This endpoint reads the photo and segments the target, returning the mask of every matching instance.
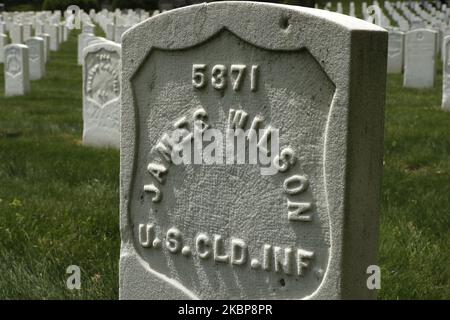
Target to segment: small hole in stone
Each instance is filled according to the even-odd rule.
[[[280,20],[280,26],[281,28],[287,30],[290,25],[289,21],[289,17],[282,17]]]
[[[281,286],[284,287],[285,285],[285,281],[282,277],[282,279],[279,280],[281,281],[279,281]]]

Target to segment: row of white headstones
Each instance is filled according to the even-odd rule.
[[[81,9],[78,16],[80,21],[71,21],[72,25],[67,23],[68,19],[61,21],[61,12],[15,13],[3,13],[0,17],[0,63],[4,63],[5,85],[5,96],[26,95],[30,90],[30,80],[38,80],[45,76],[45,66],[49,58],[49,51],[58,51],[61,43],[67,41],[69,33],[78,22],[82,29],[78,37],[77,63],[83,67],[83,143],[87,145],[112,147],[119,148],[120,132],[119,126],[120,94],[121,36],[130,27],[150,17],[148,12],[142,11],[138,14],[131,9],[125,14],[119,11],[111,12],[104,10],[97,13],[92,10],[87,14]],[[98,24],[106,34],[106,38],[95,36],[95,27],[94,22]],[[8,44],[8,37],[7,32],[12,43]],[[160,14],[156,10],[153,15]],[[34,32],[35,36],[30,36]]]
[[[450,66],[449,62],[450,40],[450,9],[444,4],[437,8],[431,2],[425,2],[424,7],[417,1],[403,2],[399,1],[395,2],[383,1],[384,11],[377,0],[370,5],[363,1],[361,9],[364,20],[377,24],[389,31],[388,57],[387,72],[391,74],[403,74],[403,87],[408,88],[416,88],[421,89],[432,88],[435,82],[436,68],[436,60],[440,56],[443,62],[443,83],[442,106],[443,110],[450,111]],[[349,16],[355,16],[355,3],[350,1]],[[339,13],[344,13],[342,3],[338,2],[335,10]],[[330,2],[325,5],[325,10],[329,10],[332,6]]]
[[[41,12],[12,13],[4,12],[0,17],[0,63],[4,63],[5,83],[5,95],[9,96],[24,95],[30,91],[30,81],[42,79],[45,75],[46,65],[50,58],[50,51],[58,51],[61,44],[68,39],[69,30],[61,20],[61,12]]]
[[[119,11],[111,12],[104,9],[98,13],[92,10],[88,13],[80,12],[82,32],[78,35],[78,64],[83,66],[83,143],[87,145],[112,147],[119,148],[120,134],[119,124],[120,100],[120,76],[121,36],[127,29],[150,17],[148,13],[144,11],[137,13],[130,9],[125,15]],[[14,95],[22,95],[29,91],[31,80],[40,79],[45,73],[45,64],[48,60],[48,50],[57,51],[60,43],[66,40],[70,30],[61,20],[61,12],[7,15],[5,20],[10,22],[0,22],[0,28],[7,28],[13,41],[27,44],[15,43],[8,45],[2,50],[5,63],[5,94],[9,96]],[[407,24],[414,29],[405,32],[386,26],[389,30],[388,73],[404,73],[404,86],[410,88],[423,88],[434,87],[436,58],[439,51],[443,53],[443,62],[447,61],[447,53],[450,49],[450,36],[440,39],[439,32],[430,28],[415,28],[413,24]],[[444,85],[442,105],[445,110],[450,110],[450,80],[448,63],[444,63]],[[11,22],[15,20],[23,21],[27,18],[33,21],[35,26],[35,37],[24,38],[25,24]],[[94,23],[98,24],[105,32],[106,38],[95,36]],[[0,50],[7,39],[6,35],[0,35]],[[410,9],[402,3],[403,13]],[[372,22],[390,21],[382,18]],[[392,17],[396,16],[392,10],[388,9]],[[365,19],[370,21],[368,14]],[[388,4],[387,8],[394,8]],[[153,12],[154,16],[160,12]]]

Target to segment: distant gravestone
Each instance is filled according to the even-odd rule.
[[[450,35],[450,27],[445,27],[440,30],[439,44],[438,45],[440,48],[441,56],[443,59],[444,53],[444,42],[446,37]]]
[[[23,43],[23,25],[21,24],[12,24],[10,30],[10,34],[11,42],[14,44],[19,44]]]
[[[92,34],[80,33],[78,36],[78,52],[77,59],[78,65],[82,65],[83,63],[83,51],[85,47],[85,43],[87,39],[95,38],[94,34]]]
[[[388,55],[388,65],[387,72],[391,74],[395,74],[402,73],[403,69],[403,62],[404,40],[404,33],[400,31],[389,31]]]
[[[443,80],[442,109],[445,111],[450,111],[450,36],[448,36],[444,38],[443,54]]]
[[[32,37],[32,25],[29,23],[25,23],[23,26],[23,41],[25,44],[27,40]]]
[[[63,32],[63,42],[64,42],[68,41],[68,37],[70,32],[70,30],[67,26],[63,24],[61,27]]]
[[[49,61],[50,57],[50,35],[46,34],[47,33],[43,33],[39,35],[44,41],[44,60],[46,64]]]
[[[95,26],[91,24],[87,23],[88,24],[83,24],[82,32],[88,34],[95,34]]]
[[[128,26],[120,25],[115,25],[114,37],[114,41],[117,43],[121,43],[121,37],[124,32],[129,28]]]
[[[29,64],[30,80],[38,80],[42,78],[45,74],[45,48],[44,39],[40,37],[33,37],[28,39],[26,43],[29,49],[28,55],[29,57]]]
[[[44,24],[39,22],[36,24],[35,35],[35,36],[39,36],[44,33],[45,33],[44,28]]]
[[[121,86],[120,79],[120,46],[110,41],[104,41],[89,46],[84,49],[83,78],[83,144],[100,147],[114,147],[118,149],[120,145],[120,91]]]
[[[54,24],[52,25],[50,25],[48,29],[49,30],[50,40],[50,51],[58,51],[59,49],[60,42],[59,39],[60,33],[59,35],[58,25]]]
[[[418,18],[414,18],[411,22],[411,30],[416,29],[421,29],[425,27],[425,23],[422,19]]]
[[[4,48],[8,43],[8,38],[6,34],[0,34],[0,63],[4,63]]]
[[[115,39],[114,35],[114,31],[115,27],[114,24],[110,23],[106,25],[106,38],[109,40],[114,41]]]
[[[404,86],[408,88],[430,88],[434,86],[435,72],[436,44],[437,46],[437,32],[429,29],[415,29],[406,33],[405,38]]]
[[[217,2],[181,8],[164,13],[137,25],[126,32],[122,38],[121,173],[121,214],[120,299],[266,299],[373,298],[375,293],[367,288],[367,268],[376,263],[382,163],[387,41],[387,31],[361,20],[322,10],[271,4],[239,2]],[[190,152],[181,152],[191,160],[181,163],[175,159],[181,145],[193,145],[194,156],[205,147],[202,154],[207,156],[212,139],[220,146],[233,128],[248,130],[244,141],[258,141],[259,156],[269,156],[262,138],[270,136],[272,149],[279,131],[280,149],[270,153],[268,165],[248,162],[236,164],[243,154],[227,147],[228,158],[218,151],[209,152],[217,157],[213,162],[192,160]],[[258,128],[259,134],[249,128]]]
[[[59,46],[61,46],[61,45],[64,41],[64,35],[63,24],[65,23],[59,23],[57,24],[56,24],[58,31],[58,36]]]
[[[29,73],[28,52],[28,46],[21,44],[10,44],[5,47],[4,54],[4,60],[5,58],[4,67],[5,89],[5,96],[10,96],[23,95],[30,91]]]

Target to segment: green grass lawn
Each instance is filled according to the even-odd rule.
[[[77,47],[77,36],[74,31],[60,51],[51,53],[51,59],[47,66],[47,74],[45,79],[31,82],[32,93],[22,97],[4,98],[3,63],[0,72],[0,254],[0,298],[30,298],[34,299],[73,298],[118,298],[118,262],[120,241],[118,223],[119,152],[114,150],[100,150],[81,146],[82,126],[82,90],[81,67],[76,65]],[[80,266],[82,270],[82,290],[66,290],[66,267],[73,264]]]
[[[74,299],[116,299],[118,295],[118,265],[120,244],[118,220],[119,151],[95,149],[81,146],[80,141],[82,133],[81,68],[76,65],[76,33],[72,33],[68,42],[56,53],[52,52],[45,79],[32,82],[32,92],[25,97],[4,98],[3,64],[0,66],[0,299]],[[403,90],[401,76],[389,76],[388,82],[386,116],[385,165],[380,252],[380,262],[382,269],[382,288],[378,296],[382,299],[401,299],[424,298],[450,299],[450,114],[440,111],[441,76],[433,90]],[[71,291],[66,288],[66,268],[73,264],[82,267],[82,289]]]

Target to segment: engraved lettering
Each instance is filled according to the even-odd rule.
[[[288,200],[287,203],[288,210],[293,209],[294,210],[288,211],[288,220],[293,221],[302,221],[307,222],[312,220],[312,215],[310,214],[304,215],[303,213],[306,211],[310,210],[312,206],[311,203],[307,202],[292,202]]]
[[[301,276],[304,274],[303,271],[304,268],[308,268],[309,267],[309,263],[304,261],[303,259],[309,259],[309,260],[313,259],[314,255],[314,252],[309,251],[301,249],[297,249],[297,275]]]
[[[194,87],[195,88],[199,89],[205,87],[206,83],[205,75],[204,73],[206,66],[205,64],[194,64],[192,70],[192,83]]]
[[[216,89],[221,90],[226,88],[227,83],[226,78],[227,70],[226,66],[222,65],[215,65],[212,69],[211,80],[212,86]]]
[[[211,255],[211,246],[212,244],[210,239],[205,233],[201,233],[197,236],[196,241],[196,250],[198,254],[198,256],[202,259],[206,259],[210,257]]]
[[[153,184],[145,185],[144,186],[144,191],[147,192],[151,192],[156,194],[154,195],[156,196],[152,197],[152,202],[156,203],[160,202],[162,198],[162,194],[160,190],[152,183]]]
[[[257,91],[257,87],[258,69],[259,67],[257,65],[253,65],[251,69],[251,91],[253,92]]]
[[[208,115],[204,108],[200,108],[196,110],[193,115],[194,125],[198,131],[199,130],[202,133],[209,128],[209,125],[207,123]]]
[[[221,251],[224,251],[224,241],[220,235],[214,235],[214,260],[218,262],[229,262],[229,255],[224,252],[221,253]]]
[[[239,239],[232,239],[231,242],[231,263],[237,265],[242,265],[246,263],[247,259],[247,245],[243,240]]]
[[[232,85],[232,89],[236,92],[240,91],[244,83],[244,79],[246,78],[246,74],[247,66],[242,64],[233,64],[228,67],[222,64],[216,64],[211,69],[211,83],[213,88],[217,90],[222,90],[226,89],[229,80]],[[193,64],[192,69],[192,84],[195,89],[201,89],[206,87],[208,80],[207,70],[208,66],[205,64]],[[257,91],[258,81],[258,66],[252,64],[250,74],[250,91],[254,92]]]
[[[297,175],[293,175],[285,180],[283,186],[284,191],[288,194],[290,195],[294,195],[300,193],[304,191],[308,188],[309,184],[309,182],[307,178],[303,176]],[[292,187],[292,185],[296,185],[294,184],[298,184],[296,187]]]
[[[286,172],[291,167],[295,164],[295,156],[293,148],[287,147],[280,152],[280,155],[276,155],[274,158],[273,163],[276,169],[280,172]]]
[[[155,147],[155,148],[164,159],[169,163],[171,163],[171,156],[173,144],[173,142],[168,135],[168,134],[165,133]]]
[[[166,246],[171,253],[177,253],[181,250],[182,244],[181,239],[182,241],[182,235],[179,229],[175,227],[171,227],[167,232],[166,237]]]
[[[139,224],[139,242],[143,248],[148,248],[152,247],[153,242],[154,238],[154,224]]]
[[[278,272],[277,273],[282,271],[286,274],[292,274],[292,259],[293,251],[291,248],[287,248],[283,250],[282,248],[275,246],[274,249],[274,264],[275,272]]]
[[[166,174],[168,169],[168,168],[161,164],[153,163],[149,163],[147,169],[149,172],[159,183],[164,184],[164,179],[163,181],[162,175]]]
[[[243,129],[245,126],[246,122],[248,118],[248,114],[246,112],[242,110],[238,110],[230,109],[229,113],[228,122],[228,127],[231,129]]]
[[[232,74],[236,72],[237,72],[237,75],[233,84],[233,90],[236,91],[240,90],[241,85],[246,67],[245,65],[231,65],[231,72]]]

